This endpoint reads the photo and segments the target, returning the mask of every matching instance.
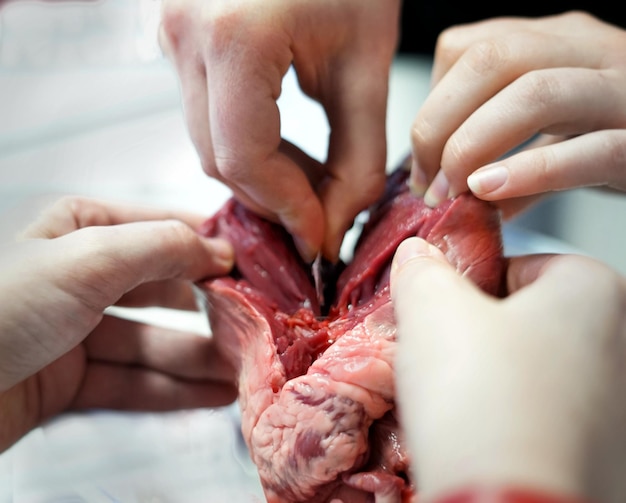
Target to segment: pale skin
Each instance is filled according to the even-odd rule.
[[[534,19],[498,18],[451,28],[442,33],[437,43],[432,76],[432,90],[416,117],[411,132],[413,154],[412,183],[416,193],[424,194],[428,204],[435,206],[444,199],[469,189],[478,197],[498,202],[507,217],[518,212],[542,193],[584,186],[605,186],[620,190],[626,190],[626,62],[623,56],[626,45],[626,31],[579,11],[561,15]],[[501,160],[508,151],[531,139],[521,152]]]
[[[320,250],[331,261],[337,258],[343,236],[358,213],[379,197],[384,187],[386,155],[385,125],[389,70],[397,42],[400,6],[400,0],[276,0],[214,0],[207,2],[192,0],[164,0],[160,38],[163,51],[173,62],[179,76],[187,125],[205,171],[228,185],[242,202],[255,211],[284,225],[294,237],[303,257],[311,261]],[[281,138],[279,111],[276,102],[280,94],[282,80],[291,65],[295,68],[301,89],[321,104],[326,112],[331,132],[327,159],[320,163]]]
[[[9,240],[0,247],[3,268],[0,283],[0,452],[6,449],[30,430],[64,411],[91,408],[156,411],[229,404],[235,399],[234,372],[215,349],[210,338],[149,325],[103,314],[109,305],[171,307],[181,309],[196,309],[190,282],[229,272],[234,260],[232,246],[224,240],[202,238],[194,230],[205,218],[199,215],[78,198],[64,198],[46,210],[15,240]]]
[[[397,380],[399,404],[420,488],[420,501],[427,502],[460,487],[522,487],[562,496],[575,496],[603,502],[625,501],[626,489],[623,478],[626,456],[626,278],[588,257],[541,255],[512,258],[507,272],[509,296],[500,300],[485,294],[456,272],[437,248],[418,238],[411,238],[401,244],[393,261],[391,280],[392,293],[398,324]]]

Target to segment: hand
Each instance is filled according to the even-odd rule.
[[[558,494],[596,497],[597,501],[624,501],[623,469],[626,462],[626,298],[626,279],[598,262],[582,256],[528,256],[509,259],[507,299],[491,298],[453,270],[439,250],[416,237],[401,243],[392,266],[391,287],[398,324],[397,382],[399,389],[399,404],[424,501],[463,486],[517,486],[540,489]]]
[[[215,349],[210,338],[146,325],[102,314],[109,305],[141,306],[154,305],[187,309],[196,307],[189,281],[229,272],[233,262],[233,252],[229,243],[222,240],[202,238],[192,230],[202,222],[202,217],[159,210],[116,205],[80,198],[65,198],[50,208],[24,232],[20,240],[0,247],[3,268],[0,283],[0,452],[45,420],[66,410],[92,408],[159,410],[228,404],[235,399],[234,372]]]
[[[311,261],[319,249],[330,259],[337,258],[344,234],[357,214],[380,196],[384,187],[386,155],[385,124],[389,69],[397,43],[400,0],[278,0],[271,2],[260,0],[166,0],[163,5],[160,39],[164,53],[174,62],[181,82],[183,103],[189,131],[206,172],[227,184],[244,204],[266,217],[280,221],[294,237],[304,258]],[[279,111],[276,102],[280,94],[282,80],[290,65],[294,65],[302,90],[325,108],[331,130],[327,160],[321,164],[281,138]]]
[[[418,192],[423,192],[429,184],[426,199],[430,206],[470,188],[478,197],[499,202],[507,217],[522,209],[540,193],[583,186],[600,185],[626,190],[626,61],[623,56],[626,45],[626,31],[579,12],[535,19],[501,18],[452,28],[443,32],[438,41],[433,70],[433,89],[416,118],[412,129],[413,159],[412,182]],[[522,151],[504,159],[499,158],[529,140]]]

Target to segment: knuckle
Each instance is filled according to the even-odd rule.
[[[167,42],[174,49],[180,49],[184,38],[192,39],[189,32],[196,32],[202,35],[202,45],[217,53],[226,52],[237,38],[237,34],[243,32],[248,22],[248,13],[239,6],[224,2],[219,5],[213,3],[197,4],[189,0],[166,0],[162,6],[161,19],[161,31]],[[193,50],[197,52],[197,47]]]
[[[462,166],[471,163],[472,159],[469,158],[469,154],[477,150],[478,144],[469,134],[466,128],[460,128],[452,135],[446,143],[442,155],[442,166]]]
[[[234,5],[223,4],[222,6],[213,8],[209,10],[205,10],[199,22],[201,26],[203,35],[206,39],[211,51],[217,54],[229,52],[234,42],[239,39],[236,34],[249,31],[247,27],[248,23],[247,15],[244,9]]]
[[[560,81],[548,72],[540,71],[532,71],[523,75],[515,82],[513,87],[519,106],[525,110],[530,110],[536,116],[542,116],[556,104],[562,100],[563,93]]]
[[[558,169],[555,169],[557,162],[553,149],[535,149],[532,154],[532,158],[530,160],[536,185],[540,187],[544,187],[548,190],[559,188],[561,176]]]
[[[385,171],[380,169],[371,169],[365,170],[366,176],[359,177],[361,181],[356,188],[354,182],[354,178],[350,177],[344,178],[341,182],[341,187],[340,191],[348,191],[352,194],[350,198],[343,198],[344,206],[346,217],[352,221],[362,209],[376,203],[380,198],[384,192],[385,188],[386,176]],[[315,192],[311,192],[309,196],[311,200],[311,205],[319,204]]]
[[[231,183],[239,183],[245,181],[249,176],[249,167],[255,164],[247,162],[239,157],[234,155],[221,155],[220,157],[216,157],[215,162],[215,168],[216,174],[224,180]]]
[[[96,207],[101,206],[94,200],[86,197],[80,196],[67,196],[67,205],[76,212],[80,213],[88,211],[94,211]]]
[[[510,43],[507,39],[486,39],[477,42],[470,47],[464,55],[463,60],[467,68],[478,76],[490,75],[499,72],[510,64],[512,60],[512,49]]]
[[[624,172],[626,169],[626,131],[622,130],[611,131],[609,134],[603,136],[604,140],[604,144],[603,147],[608,159],[608,164],[611,168],[615,168],[615,172]]]
[[[161,223],[165,238],[172,241],[171,242],[176,244],[181,243],[187,243],[195,240],[196,235],[189,226],[180,220],[172,219],[168,219],[161,222]]]
[[[453,26],[445,29],[438,35],[435,47],[435,59],[438,61],[449,62],[455,60],[458,53],[463,47],[461,35],[463,31],[463,28],[459,26]]]
[[[160,222],[160,238],[158,243],[158,247],[164,257],[177,257],[176,260],[168,260],[165,265],[164,277],[177,277],[184,271],[193,255],[189,253],[180,253],[185,250],[190,251],[194,249],[202,249],[198,246],[199,240],[198,235],[187,225],[179,220],[169,219]]]
[[[190,9],[186,0],[167,0],[162,4],[161,19],[161,31],[169,43],[174,47],[179,45],[180,38],[187,28],[188,24],[188,18],[190,14]]]
[[[386,175],[384,171],[377,171],[370,174],[365,180],[365,184],[361,189],[363,196],[363,202],[369,205],[374,203],[379,200],[383,193],[385,188]]]
[[[80,213],[84,209],[88,207],[88,201],[89,201],[86,197],[73,195],[61,196],[52,206],[70,210],[71,212],[75,212]]]
[[[427,148],[436,139],[436,130],[428,119],[422,112],[415,119],[411,127],[410,134],[412,143],[419,149],[420,147]]]
[[[580,10],[571,10],[561,14],[561,18],[573,26],[577,26],[582,29],[586,28],[592,24],[597,25],[599,22],[597,18],[592,15],[588,12]]]
[[[106,212],[104,212],[101,205],[98,201],[82,196],[64,196],[58,203],[58,207],[63,214],[71,216],[74,220],[76,227],[80,229],[95,225],[101,225],[106,222]]]
[[[207,155],[201,154],[200,157],[201,166],[204,173],[214,178],[220,179],[221,177],[216,164],[215,160],[212,155]]]

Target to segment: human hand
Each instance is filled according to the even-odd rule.
[[[423,192],[430,183],[425,199],[430,206],[470,188],[477,197],[498,202],[507,218],[537,199],[537,194],[582,186],[603,185],[626,191],[626,61],[623,56],[626,45],[626,31],[579,12],[560,15],[534,19],[500,18],[451,28],[443,32],[438,41],[433,70],[433,89],[413,123],[412,138],[414,161],[411,180],[417,192]],[[530,140],[519,152],[500,161],[501,157]]]
[[[398,325],[397,379],[399,407],[417,472],[423,502],[462,487],[517,487],[534,489],[565,496],[591,497],[603,502],[624,501],[626,493],[622,475],[626,461],[626,366],[626,279],[600,263],[585,257],[540,255],[511,258],[508,273],[509,297],[500,299],[489,296],[455,272],[438,249],[415,237],[401,243],[392,266],[391,287]]]
[[[233,369],[223,360],[208,337],[156,327],[103,314],[109,305],[138,306],[154,305],[183,309],[196,307],[190,281],[228,272],[233,265],[233,252],[228,242],[200,237],[194,230],[203,221],[203,217],[154,209],[117,205],[81,198],[64,198],[41,215],[23,234],[17,242],[3,244],[0,250],[3,267],[0,286],[0,452],[42,422],[66,410],[93,408],[145,410],[165,410],[191,407],[225,405],[236,398]]]
[[[386,144],[385,126],[389,68],[397,44],[400,0],[279,0],[269,3],[262,0],[164,0],[160,40],[164,52],[174,63],[181,83],[183,104],[189,132],[199,154],[205,172],[228,185],[238,199],[251,209],[270,219],[279,221],[294,237],[304,259],[312,260],[320,249],[327,258],[336,259],[343,236],[357,214],[381,195],[385,180]],[[281,138],[279,110],[276,103],[281,91],[282,79],[292,64],[295,68],[302,91],[320,103],[326,112],[331,132],[327,160],[322,164]]]

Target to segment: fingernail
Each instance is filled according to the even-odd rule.
[[[428,183],[426,175],[422,169],[418,166],[415,160],[413,160],[411,168],[411,173],[409,179],[409,187],[412,193],[420,197],[424,195],[428,187]]]
[[[334,264],[336,264],[340,261],[339,257],[341,250],[342,241],[338,241],[335,243],[330,243],[329,245],[325,245],[322,250],[322,255],[324,259]]]
[[[431,255],[432,246],[426,241],[420,238],[412,237],[413,238],[408,238],[401,242],[396,251],[395,254],[392,265],[392,269],[397,269],[410,260],[420,256]]]
[[[212,255],[217,259],[223,262],[225,266],[229,268],[233,265],[235,260],[234,249],[231,243],[225,239],[221,238],[205,238],[209,244]]]
[[[300,255],[305,262],[305,263],[309,264],[313,262],[317,256],[319,252],[319,250],[313,247],[302,238],[294,235],[293,238],[294,243]]]
[[[471,174],[467,179],[468,186],[472,192],[478,195],[486,194],[494,191],[503,186],[507,181],[509,174],[508,169],[504,166],[499,165],[480,169]]]
[[[448,181],[443,171],[441,169],[435,177],[429,188],[424,195],[424,201],[426,205],[432,208],[436,207],[440,203],[447,198],[450,189]]]

